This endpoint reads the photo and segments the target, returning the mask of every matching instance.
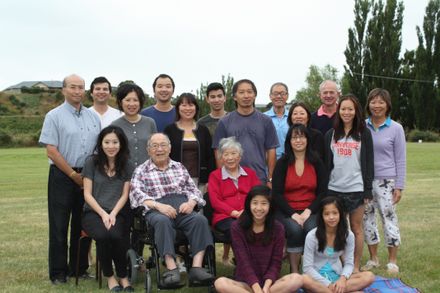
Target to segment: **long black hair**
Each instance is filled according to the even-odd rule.
[[[362,133],[365,128],[365,122],[364,117],[361,106],[356,96],[352,94],[348,94],[341,97],[338,104],[336,112],[336,116],[334,120],[334,138],[335,142],[342,138],[351,136],[354,140],[359,141]],[[342,103],[347,100],[352,101],[354,105],[355,111],[355,115],[352,127],[348,134],[346,136],[344,128],[344,124],[339,113]]]
[[[275,220],[274,209],[271,193],[271,189],[264,185],[259,185],[252,187],[248,194],[245,201],[244,210],[240,217],[238,221],[240,226],[245,232],[245,236],[247,241],[251,243],[255,243],[255,234],[253,231],[253,216],[251,210],[251,202],[254,197],[258,196],[262,196],[266,198],[269,202],[269,210],[266,216],[264,224],[263,245],[269,245],[273,238],[273,228]]]
[[[326,233],[326,228],[323,216],[324,209],[326,205],[333,204],[335,205],[339,212],[339,222],[336,229],[336,236],[334,242],[334,250],[339,251],[344,250],[346,245],[346,239],[348,235],[348,229],[347,218],[343,209],[342,202],[337,197],[333,196],[328,196],[321,201],[317,219],[317,224],[316,237],[318,241],[318,251],[323,253],[327,244]]]
[[[318,155],[312,150],[311,144],[310,131],[305,125],[301,124],[293,124],[289,129],[286,135],[285,144],[284,155],[284,159],[286,159],[289,164],[295,164],[295,156],[291,144],[291,140],[292,134],[300,135],[304,135],[307,140],[306,152],[305,156],[307,161],[312,164],[316,163],[318,159]]]
[[[93,156],[94,164],[102,174],[106,174],[105,167],[109,165],[108,159],[102,147],[102,143],[105,136],[113,132],[117,137],[119,141],[120,148],[115,158],[115,176],[121,177],[126,175],[126,172],[130,172],[126,168],[126,162],[128,161],[129,157],[128,141],[126,136],[121,128],[117,126],[110,125],[101,130],[96,143],[94,155]]]

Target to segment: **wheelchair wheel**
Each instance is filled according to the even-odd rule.
[[[137,262],[138,257],[134,249],[129,249],[127,252],[127,259],[128,273],[128,277],[132,285],[133,284],[137,281],[138,270],[139,268],[138,260]]]
[[[145,293],[151,293],[152,291],[152,282],[150,272],[147,268],[145,275]]]

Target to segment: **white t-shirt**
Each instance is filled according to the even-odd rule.
[[[109,106],[108,107],[107,111],[102,115],[95,110],[93,106],[89,108],[89,109],[96,113],[100,119],[101,123],[101,129],[102,129],[108,126],[115,120],[119,118],[123,115],[123,113],[117,109],[114,108]]]

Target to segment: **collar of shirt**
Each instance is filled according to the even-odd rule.
[[[174,161],[170,159],[169,160],[167,168],[164,170],[159,169],[156,165],[152,160],[153,159],[148,159],[145,164],[146,164],[145,168],[147,172],[154,171],[152,170],[159,171],[164,171],[170,168],[174,168],[177,163]]]
[[[391,123],[391,119],[390,116],[388,116],[383,124],[382,124],[376,129],[373,124],[371,120],[371,117],[367,118],[367,125],[369,125],[371,129],[373,129],[375,131],[379,131],[386,127],[389,127]]]
[[[63,107],[64,107],[70,112],[75,115],[80,116],[83,110],[83,106],[81,103],[80,106],[79,110],[78,110],[73,106],[66,101],[64,101]]]
[[[273,106],[271,109],[265,112],[265,114],[271,117],[277,117],[279,116],[275,113],[274,108]],[[284,109],[283,117],[288,117],[288,111],[286,107]]]
[[[228,172],[224,166],[223,166],[221,170],[222,176],[222,180],[225,180],[229,178],[233,180],[237,180],[240,176],[246,176],[248,175],[245,171],[240,165],[239,168],[239,173],[237,177],[238,178],[235,178]]]
[[[335,113],[330,114],[325,112],[324,113],[323,106],[322,104],[317,111],[317,115],[319,116],[323,116],[324,115],[330,118],[332,118],[333,117]]]

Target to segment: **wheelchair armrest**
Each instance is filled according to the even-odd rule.
[[[139,217],[143,217],[143,215],[145,211],[145,207],[143,206],[139,206],[133,210],[133,212],[134,216]]]

